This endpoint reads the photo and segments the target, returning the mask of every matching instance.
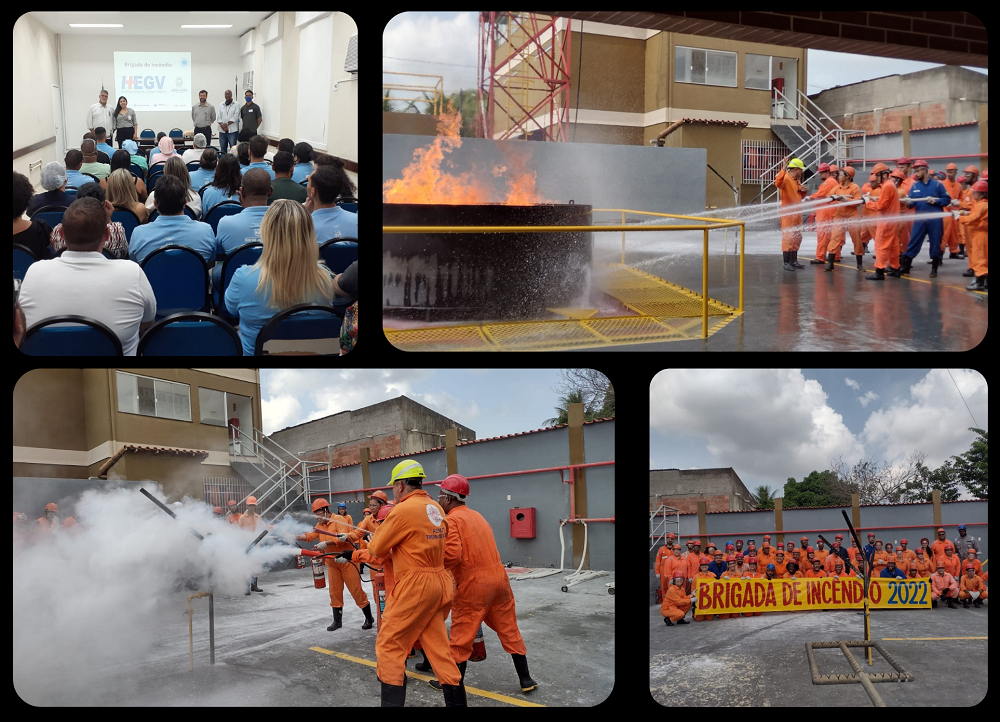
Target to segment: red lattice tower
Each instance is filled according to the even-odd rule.
[[[568,22],[561,34],[557,28],[557,17],[547,18],[534,13],[480,12],[477,105],[477,137],[499,139],[533,136],[543,140],[566,141],[569,112],[570,68],[570,28]],[[496,132],[494,111],[498,109],[509,119],[509,127]],[[496,55],[499,46],[504,46],[501,56]],[[518,118],[512,117],[515,109],[522,115]]]

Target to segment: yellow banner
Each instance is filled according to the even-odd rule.
[[[838,579],[827,578],[714,580],[694,579],[697,614],[721,614],[745,612],[796,611],[826,609],[863,609],[863,581],[855,577],[842,577]],[[931,604],[930,580],[926,578],[905,580],[876,578],[871,580],[869,598],[870,608],[898,609],[909,608],[929,608]]]

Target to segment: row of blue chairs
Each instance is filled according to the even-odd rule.
[[[142,334],[137,349],[137,356],[243,356],[242,345],[237,331],[225,320],[206,312],[180,312],[159,320]],[[105,324],[82,316],[68,315],[49,318],[32,325],[26,332],[20,348],[23,353],[34,356],[123,356],[121,340]],[[311,304],[300,304],[278,313],[261,328],[255,344],[255,355],[268,355],[265,345],[270,340],[307,340],[337,338],[340,334],[343,319],[331,307]]]

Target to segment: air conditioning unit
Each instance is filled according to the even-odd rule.
[[[350,39],[345,61],[345,71],[352,73],[358,73],[358,35],[353,35]]]

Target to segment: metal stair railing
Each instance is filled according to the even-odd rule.
[[[309,500],[309,474],[308,463],[300,459],[276,442],[254,427],[252,436],[233,424],[229,428],[241,441],[238,450],[230,443],[230,452],[256,468],[265,475],[266,479],[239,502],[243,504],[250,495],[265,499],[281,486],[281,494],[259,514],[263,517],[282,502],[287,502],[275,516],[279,516],[300,499]],[[264,445],[265,440],[276,446],[291,457],[292,463]],[[243,439],[249,444],[254,459],[248,458],[243,452]],[[289,493],[293,497],[288,501]],[[267,486],[266,491],[259,491]]]
[[[675,525],[676,529],[675,535],[679,535],[679,510],[662,504],[654,511],[650,512],[649,523],[650,521],[650,552],[656,546],[657,540],[665,537],[667,524]],[[667,512],[672,512],[673,521],[668,521],[667,516]],[[662,517],[658,523],[656,520]]]

